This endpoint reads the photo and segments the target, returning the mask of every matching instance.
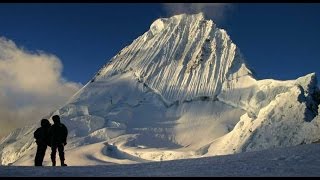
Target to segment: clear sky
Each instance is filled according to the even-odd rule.
[[[145,32],[153,21],[160,17],[169,17],[172,13],[162,4],[127,3],[115,4],[108,3],[88,4],[66,4],[0,4],[0,35],[15,42],[19,46],[31,51],[41,50],[57,56],[63,64],[62,76],[68,80],[84,84],[89,81],[102,66],[119,51]],[[319,77],[320,71],[320,34],[320,4],[244,4],[232,4],[228,10],[223,12],[223,18],[214,19],[218,26],[225,29],[243,53],[249,66],[254,69],[259,79],[265,78],[284,79],[293,79],[311,72],[316,72]]]
[[[320,77],[320,35],[320,4],[260,4],[228,4],[220,3],[216,4],[200,3],[189,4],[121,3],[99,3],[93,4],[87,3],[69,4],[65,3],[43,4],[30,3],[28,4],[0,3],[0,138],[15,128],[38,122],[43,117],[56,110],[61,106],[76,92],[93,77],[98,70],[122,49],[149,29],[152,22],[161,17],[169,17],[175,14],[186,13],[196,13],[202,11],[220,27],[226,30],[235,44],[239,47],[247,61],[247,65],[254,70],[258,79],[265,79],[270,78],[282,80],[294,79],[315,71]]]

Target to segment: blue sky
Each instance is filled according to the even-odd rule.
[[[127,3],[115,4],[108,3],[94,4],[64,4],[0,4],[0,35],[15,42],[19,46],[31,51],[41,50],[57,56],[63,64],[62,76],[67,80],[84,84],[89,81],[100,68],[121,49],[128,45],[135,39],[149,29],[150,24],[157,18],[171,15],[162,4]],[[228,11],[224,12],[223,18],[214,19],[218,26],[225,29],[243,53],[248,65],[255,71],[259,79],[270,78],[285,80],[294,79],[314,71],[320,76],[320,35],[320,4],[246,4],[242,4],[234,4]]]
[[[45,4],[21,4],[0,3],[0,138],[15,128],[35,123],[62,105],[76,92],[93,77],[98,70],[122,49],[149,29],[152,22],[161,17],[169,17],[175,14],[184,12],[196,13],[201,10],[221,28],[226,30],[235,44],[239,47],[247,61],[247,65],[254,70],[258,79],[265,79],[270,78],[282,80],[294,79],[315,71],[320,77],[320,47],[318,43],[320,39],[320,4],[244,4],[212,4],[204,3],[188,4],[122,3],[118,4],[104,3],[91,4],[87,3],[69,4],[65,3]]]

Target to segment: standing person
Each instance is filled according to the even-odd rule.
[[[52,150],[51,154],[52,166],[55,166],[56,164],[56,155],[57,149],[58,149],[61,165],[62,166],[67,166],[64,161],[65,161],[64,152],[64,147],[67,143],[67,139],[68,131],[65,125],[60,122],[60,118],[58,115],[54,115],[52,118],[52,119],[54,123],[51,127],[49,131],[49,132],[51,139],[51,150]]]
[[[51,126],[50,122],[46,119],[42,119],[41,122],[41,127],[37,129],[34,133],[34,137],[36,140],[37,146],[37,150],[35,158],[35,166],[42,166],[43,161],[47,147],[50,143],[49,130],[50,126]]]

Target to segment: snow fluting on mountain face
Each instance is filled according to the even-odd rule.
[[[221,155],[283,147],[315,142],[320,139],[320,118],[318,114],[319,96],[316,75],[312,73],[294,80],[280,81],[271,79],[257,80],[246,66],[239,49],[231,40],[225,31],[219,28],[210,20],[206,20],[202,13],[191,15],[182,14],[167,18],[161,18],[152,23],[149,30],[135,40],[116,55],[97,73],[95,77],[70,99],[66,105],[51,114],[48,118],[55,114],[60,115],[62,121],[69,129],[68,143],[66,147],[66,161],[71,165],[90,165],[114,163],[122,164]],[[39,125],[17,129],[0,141],[0,164],[5,165],[32,165],[36,149],[33,133]],[[49,155],[47,155],[44,164],[50,164]]]

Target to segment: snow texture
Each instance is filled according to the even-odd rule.
[[[319,93],[316,76],[312,73],[294,80],[280,81],[271,79],[257,80],[247,67],[238,47],[232,42],[225,30],[219,28],[210,20],[206,20],[202,13],[192,15],[181,14],[168,18],[161,18],[152,23],[150,30],[143,34],[122,50],[100,69],[93,79],[80,90],[62,107],[48,116],[60,115],[62,122],[69,128],[68,144],[66,148],[66,162],[73,166],[101,165],[112,164],[130,164],[181,159],[197,158],[238,153],[284,147],[296,146],[302,144],[308,144],[320,140]],[[17,129],[0,141],[0,165],[32,166],[36,147],[32,134],[39,124],[33,126]],[[48,149],[44,165],[50,165]]]
[[[89,166],[59,167],[39,167],[17,166],[0,166],[0,176],[3,177],[86,177],[315,177],[320,176],[320,144],[309,144],[307,145],[301,145],[293,147],[259,151],[220,156],[168,161],[133,164],[112,164],[95,166],[87,165]]]

